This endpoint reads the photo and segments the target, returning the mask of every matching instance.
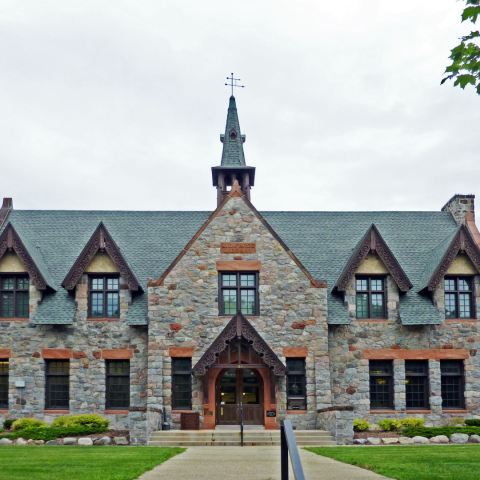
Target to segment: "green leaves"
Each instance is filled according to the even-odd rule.
[[[454,86],[459,86],[463,89],[468,85],[473,85],[476,89],[477,93],[480,94],[480,44],[479,46],[480,35],[480,31],[473,31],[469,34],[461,38],[461,43],[452,50],[449,58],[452,60],[452,64],[446,68],[445,73],[450,74],[441,80],[442,85],[448,80],[455,80]],[[480,0],[465,0],[467,5],[462,14],[462,21],[469,20],[475,24],[480,14]]]

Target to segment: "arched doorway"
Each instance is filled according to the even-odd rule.
[[[243,368],[231,368],[223,371],[218,375],[216,385],[216,425],[240,425],[241,413],[243,409],[243,423],[246,425],[264,425],[264,390],[263,380],[257,369]]]

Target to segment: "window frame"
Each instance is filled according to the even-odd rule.
[[[387,280],[387,275],[355,275],[355,293],[356,319],[363,320],[376,319],[374,320],[383,319],[388,319],[387,303],[388,299],[387,283],[386,278]],[[372,294],[379,294],[383,295],[382,313],[382,317],[372,317]],[[368,313],[367,317],[358,317],[358,304],[357,297],[359,293],[362,294],[367,294],[368,302]],[[371,280],[382,280],[382,290],[372,290],[371,285]],[[357,290],[357,280],[367,280],[367,290]]]
[[[369,360],[369,390],[370,410],[394,410],[394,373],[393,360]],[[389,393],[388,391],[389,399],[388,406],[380,407],[376,406],[372,408],[372,393],[371,382],[372,378],[385,378],[387,377],[391,379],[389,385]],[[372,369],[373,363],[383,363],[389,365],[389,373],[372,373]]]
[[[429,381],[429,367],[428,360],[405,360],[405,373],[406,395],[406,410],[430,410],[429,397],[430,386]],[[408,395],[409,383],[406,382],[409,377],[424,378],[423,391],[425,402],[424,406],[408,406]],[[407,364],[410,363],[423,364],[425,368],[423,373],[407,373]]]
[[[108,319],[120,319],[120,276],[117,274],[93,274],[88,276],[88,287],[89,291],[88,296],[88,319]],[[92,298],[94,293],[103,293],[103,316],[99,317],[93,316],[92,311],[93,302]],[[109,293],[118,293],[118,316],[108,316],[107,313],[108,306],[107,295]],[[93,279],[103,279],[103,289],[93,289]],[[118,279],[118,289],[108,289],[108,279]]]
[[[131,385],[130,376],[131,366],[129,360],[120,359],[122,360],[105,360],[105,382],[106,380],[105,388],[105,410],[129,410],[130,406]],[[111,404],[111,393],[109,386],[109,379],[114,377],[121,377],[128,378],[128,405],[121,406],[121,407],[117,405],[113,406]],[[115,363],[128,363],[128,372],[117,373],[113,373],[109,372],[109,365]]]
[[[476,317],[475,307],[474,300],[474,276],[470,275],[458,275],[454,276],[450,275],[444,276],[444,291],[445,313],[445,319],[475,319]],[[460,295],[468,295],[470,299],[469,303],[470,305],[470,309],[469,316],[463,317],[460,316]],[[455,316],[447,316],[446,303],[447,295],[455,295]],[[445,285],[445,280],[454,280],[455,284],[455,290],[446,290]],[[469,285],[469,290],[459,290],[459,280],[466,280]]]
[[[29,318],[29,295],[30,279],[28,274],[24,273],[2,273],[0,276],[0,318]],[[4,307],[3,294],[6,293],[13,293],[13,316],[4,316]],[[27,293],[27,316],[22,316],[19,314],[18,297],[18,293]],[[14,278],[14,289],[3,289],[3,280],[6,278]],[[27,279],[28,285],[27,289],[22,289],[18,288],[19,279],[23,279]]]
[[[52,359],[45,361],[45,410],[61,410],[70,411],[70,361],[63,359]],[[61,408],[57,406],[51,406],[51,384],[50,382],[52,377],[61,377],[68,377],[68,395],[69,399],[68,402],[68,406]],[[61,363],[59,362],[68,364],[68,373],[54,373],[50,372],[50,365],[54,363]]]
[[[6,377],[7,379],[6,398],[6,402],[2,404],[1,395],[0,398],[0,409],[9,409],[9,385],[10,365],[9,359],[0,359],[0,364],[6,364],[6,372],[3,371],[3,367],[0,371],[0,377]]]
[[[223,271],[219,273],[218,299],[219,307],[219,316],[232,316],[241,311],[241,291],[246,290],[255,291],[255,312],[252,314],[242,314],[247,317],[260,316],[259,299],[259,271],[249,272],[250,271],[231,272]],[[233,314],[224,312],[223,290],[237,290],[237,305],[236,312]],[[251,287],[240,286],[240,275],[254,275],[255,281],[255,285]],[[226,275],[235,275],[237,279],[235,287],[229,286],[223,286],[223,277]]]
[[[441,383],[440,381],[442,404],[442,411],[455,410],[465,410],[465,375],[464,360],[440,360],[440,369]],[[457,406],[444,407],[443,377],[456,377],[460,379],[459,384],[459,402]],[[442,373],[442,363],[444,364],[448,362],[453,362],[457,363],[460,367],[460,373]]]
[[[296,410],[307,410],[306,372],[306,359],[303,357],[287,357],[286,360],[287,371],[286,382],[287,408],[287,410],[295,411]],[[303,376],[302,383],[303,395],[289,395],[288,388],[289,390],[289,375]],[[294,360],[297,361],[302,361],[302,370],[290,370],[288,366],[289,362]],[[303,401],[303,404],[297,405],[292,404],[291,401]]]
[[[193,389],[192,384],[192,357],[171,357],[172,375],[171,373],[172,383],[172,410],[183,410],[188,411],[192,410],[192,393]],[[178,405],[175,393],[176,381],[176,377],[180,375],[183,376],[189,376],[189,381],[188,383],[189,387],[189,406]],[[175,363],[179,360],[185,360],[189,360],[189,368],[186,369],[176,368]]]

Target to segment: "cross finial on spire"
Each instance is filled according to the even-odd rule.
[[[240,81],[242,79],[236,79],[232,76],[234,75],[233,72],[231,73],[232,77],[227,77],[227,80],[231,80],[231,83],[229,84],[227,83],[224,85],[231,86],[232,92],[232,97],[233,95],[233,87],[237,87],[244,88],[244,86],[238,85],[237,86],[236,81]]]

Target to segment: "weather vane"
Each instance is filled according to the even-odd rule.
[[[237,87],[244,88],[244,86],[238,85],[237,86],[236,81],[240,81],[242,79],[236,79],[232,76],[234,75],[233,72],[231,73],[232,77],[227,77],[227,80],[231,80],[231,83],[229,84],[227,83],[224,85],[231,86],[232,92],[232,97],[233,95],[233,87]]]

